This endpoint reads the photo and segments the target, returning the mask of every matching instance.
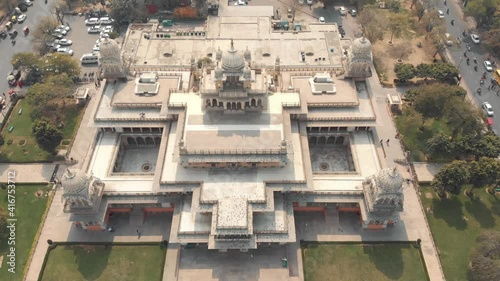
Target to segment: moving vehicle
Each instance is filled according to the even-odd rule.
[[[493,71],[493,67],[491,62],[487,60],[483,63],[484,65],[486,70],[489,72]]]
[[[483,102],[482,104],[482,108],[486,115],[490,117],[493,117],[494,116],[494,112],[492,107],[490,103],[486,102]]]
[[[340,8],[339,6],[339,14],[342,15],[346,15],[347,13],[347,11],[345,7],[341,6]]]
[[[26,6],[33,6],[33,2],[29,0],[25,0],[24,3]]]
[[[56,51],[57,53],[71,55],[71,57],[74,53],[74,51],[66,47],[61,47],[63,48],[58,48]]]
[[[479,44],[480,42],[480,38],[479,36],[475,34],[471,34],[470,36],[472,41],[476,44]]]
[[[325,23],[326,22],[324,17],[320,17],[319,20],[320,23]]]
[[[98,55],[93,53],[89,53],[82,55],[82,56],[80,60],[81,64],[91,64],[98,63]]]
[[[54,44],[58,44],[62,46],[69,46],[73,44],[72,40],[66,39],[56,39],[55,41],[54,39]]]

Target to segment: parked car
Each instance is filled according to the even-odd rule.
[[[442,19],[446,16],[445,15],[443,11],[442,10],[438,10],[438,17]]]
[[[352,9],[348,12],[350,13],[352,17],[356,17],[357,15],[357,10],[353,9]]]
[[[60,48],[61,48],[61,45],[57,44],[56,44],[53,42],[46,42],[46,46],[48,47],[50,51],[55,51]]]
[[[493,71],[493,66],[491,62],[487,60],[483,62],[485,69],[489,72]]]
[[[24,14],[20,14],[22,15],[19,15],[17,19],[18,23],[22,23],[26,20],[27,16]]]
[[[110,25],[106,26],[101,26],[101,30],[104,32],[109,33],[114,31],[114,27]]]
[[[52,36],[57,39],[63,39],[64,37],[65,36],[59,33],[52,33]]]
[[[109,25],[114,23],[114,20],[108,17],[102,17],[99,19],[99,23],[102,25]],[[237,0],[239,1],[241,0]]]
[[[324,17],[320,17],[319,20],[320,23],[325,23],[326,22]]]
[[[66,24],[67,25],[61,25],[57,26],[57,29],[62,29],[67,31],[65,32],[69,32],[71,29],[71,27],[70,26]]]
[[[313,1],[311,0],[306,0],[306,2],[308,5],[312,5],[313,3]]]
[[[101,29],[97,26],[91,26],[93,27],[89,27],[87,30],[89,34],[97,34],[101,32]]]
[[[97,45],[94,45],[92,51],[95,52],[99,52],[100,51],[100,47],[99,44],[95,44]]]
[[[475,34],[471,34],[470,36],[472,41],[476,44],[479,44],[480,42],[480,38],[479,36]]]
[[[74,53],[74,51],[72,49],[65,47],[61,48],[58,48],[56,51],[57,53],[71,55],[71,57]]]
[[[33,2],[29,0],[25,0],[24,3],[26,6],[33,6]]]
[[[492,107],[490,103],[486,102],[483,102],[482,104],[482,108],[486,115],[490,117],[493,117],[494,116],[494,112]]]
[[[99,25],[100,23],[100,22],[99,18],[97,18],[93,17],[95,18],[90,18],[86,20],[85,21],[86,25]]]
[[[345,7],[341,6],[339,9],[339,14],[342,15],[346,15],[347,13],[347,11]]]
[[[72,40],[67,39],[63,38],[65,39],[58,39],[54,40],[54,44],[58,44],[62,46],[69,46],[73,44]]]
[[[67,35],[67,31],[64,29],[57,28],[52,32],[54,33],[58,33],[63,35],[63,36]]]
[[[245,6],[247,5],[246,1],[242,0],[237,0],[234,5],[237,6]]]

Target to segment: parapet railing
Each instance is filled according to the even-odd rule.
[[[308,103],[308,106],[313,107],[355,107],[359,106],[359,102],[325,102],[323,103]]]
[[[161,103],[123,103],[119,102],[121,103],[115,103],[114,102],[113,107],[128,108],[161,108]]]
[[[301,103],[299,102],[286,102],[281,104],[283,105],[281,106],[286,107],[300,107],[301,105]]]
[[[344,120],[349,121],[374,121],[377,119],[374,117],[307,117],[307,120],[310,121],[333,121],[331,120],[342,121]]]
[[[187,103],[185,102],[169,102],[168,105],[168,107],[179,108],[185,108],[187,107]]]
[[[188,149],[185,153],[181,152],[180,154],[189,155],[234,155],[232,154],[241,155],[277,155],[285,154],[287,153],[280,149],[264,149],[258,150],[260,149],[229,149],[225,150],[225,149],[220,150],[202,149]]]
[[[170,119],[166,117],[142,117],[138,116],[140,117],[134,117],[114,118],[110,117],[106,118],[94,118],[94,121],[138,121],[166,121]]]

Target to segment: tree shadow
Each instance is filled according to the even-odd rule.
[[[492,203],[491,211],[494,215],[499,216],[500,216],[500,203],[498,197],[495,195],[491,195],[495,197],[494,198],[492,201],[491,199]]]
[[[403,246],[399,244],[363,244],[363,252],[368,255],[370,260],[380,272],[382,272],[388,279],[393,280],[398,280],[402,277],[404,270],[404,265],[401,248]]]
[[[112,246],[96,245],[76,245],[72,246],[65,246],[73,248],[75,257],[75,261],[78,269],[80,273],[84,279],[89,281],[96,280],[102,275],[107,266],[109,257],[111,252]]]
[[[467,221],[465,220],[462,208],[462,203],[457,196],[451,196],[450,198],[442,199],[433,198],[432,203],[432,210],[434,218],[444,220],[448,226],[452,227],[458,230],[464,230],[467,226]]]
[[[477,197],[472,197],[469,201],[465,202],[465,207],[468,212],[477,220],[481,227],[482,228],[491,228],[495,226],[495,219],[492,214],[492,213],[488,207],[482,202],[481,198]]]

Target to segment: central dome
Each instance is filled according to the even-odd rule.
[[[396,168],[384,168],[377,174],[376,179],[377,186],[381,192],[385,193],[389,193],[400,192],[402,188],[404,180],[401,175]]]
[[[83,171],[74,169],[67,169],[62,177],[61,182],[62,188],[63,186],[63,191],[64,195],[85,195],[88,193],[88,189],[91,179]]]
[[[352,44],[352,60],[355,61],[365,61],[372,62],[372,49],[370,41],[364,37],[362,37],[354,40]]]
[[[223,53],[222,58],[222,68],[227,72],[241,72],[242,70],[245,66],[245,60],[243,55],[234,48],[233,41],[231,41],[231,45],[230,49]]]

